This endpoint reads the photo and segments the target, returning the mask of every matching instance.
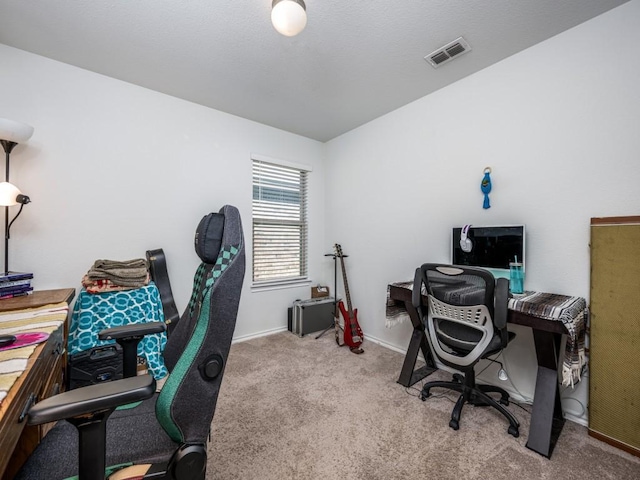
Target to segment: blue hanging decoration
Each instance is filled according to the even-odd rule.
[[[491,167],[486,167],[484,170],[484,176],[481,183],[481,190],[484,195],[484,199],[483,206],[484,209],[488,209],[491,207],[490,203],[489,194],[492,188],[490,175],[491,171]]]

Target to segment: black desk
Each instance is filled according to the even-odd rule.
[[[562,334],[568,333],[563,323],[509,310],[507,322],[515,324],[532,327],[538,366],[536,385],[527,447],[546,457],[550,458],[565,421],[563,416],[558,381],[558,366]],[[431,354],[423,324],[412,302],[412,290],[391,284],[389,288],[390,299],[403,302],[411,320],[414,329],[400,375],[397,382],[406,387],[410,386],[436,371],[435,363]],[[415,371],[415,364],[420,350],[426,361],[426,365]]]

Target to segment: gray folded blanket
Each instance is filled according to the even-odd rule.
[[[146,285],[148,280],[148,262],[144,259],[140,258],[126,261],[118,261],[102,259],[96,260],[87,273],[88,278],[93,281],[98,280],[109,280],[113,283],[118,285],[130,287],[140,287]]]

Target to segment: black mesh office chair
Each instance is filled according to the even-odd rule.
[[[432,351],[442,363],[463,373],[454,375],[453,381],[428,381],[423,387],[420,397],[423,401],[431,395],[431,389],[439,387],[458,391],[460,395],[451,415],[450,427],[458,431],[462,407],[467,403],[477,406],[491,406],[504,415],[509,421],[508,434],[519,437],[519,423],[512,413],[503,406],[509,405],[509,394],[503,389],[496,386],[476,384],[474,367],[478,361],[500,352],[515,335],[507,331],[508,279],[495,279],[491,273],[481,268],[434,264],[424,264],[416,270],[413,291],[413,303],[425,325]],[[487,393],[500,393],[500,398],[497,402]]]
[[[190,303],[167,342],[163,355],[170,373],[161,392],[154,395],[155,383],[150,375],[138,376],[77,389],[47,399],[30,408],[28,420],[30,424],[40,424],[63,419],[46,436],[18,475],[18,479],[63,479],[78,474],[81,480],[105,479],[105,467],[132,463],[136,465],[146,464],[144,478],[183,480],[201,480],[205,478],[207,441],[235,325],[245,269],[245,258],[242,228],[238,209],[226,205],[218,213],[205,216],[198,227],[196,238],[196,250],[202,261],[196,273]],[[112,413],[117,406],[145,399],[138,407]]]

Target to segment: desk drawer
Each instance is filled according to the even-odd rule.
[[[43,353],[42,357],[43,367],[43,372],[46,372],[46,376],[38,395],[38,401],[40,401],[64,391],[65,348],[62,329],[58,329],[51,337],[49,341],[51,347],[49,354]],[[32,427],[26,427],[27,429],[36,428],[40,431],[35,445],[37,445],[42,437],[52,428],[55,423],[50,423]]]
[[[26,424],[26,417],[20,421],[20,417],[29,404],[34,402],[43,385],[44,381],[41,373],[33,373],[35,374],[22,375],[14,384],[2,404],[2,407],[7,409],[3,414],[3,420],[0,426],[0,471],[2,471],[8,464],[15,445],[20,437]],[[47,343],[37,348],[27,364],[31,366],[31,372],[40,372],[40,359],[46,349]]]
[[[56,383],[62,386],[63,353],[64,349],[63,332],[63,326],[50,335],[47,342],[37,347],[28,364],[31,369],[26,379],[24,375],[17,380],[9,393],[15,395],[3,417],[3,421],[0,430],[0,473],[6,467],[3,478],[8,479],[12,478],[31,452],[39,442],[44,433],[49,429],[45,426],[27,426],[26,412],[30,405],[51,395],[55,388]]]
[[[39,401],[62,392],[64,389],[64,371],[65,365],[63,352],[62,348],[53,351],[50,360],[50,368],[48,365],[46,371],[50,371],[51,375],[44,384],[38,397]],[[55,425],[55,422],[33,427],[26,427],[27,429],[34,428],[38,428],[39,430],[38,442]]]

